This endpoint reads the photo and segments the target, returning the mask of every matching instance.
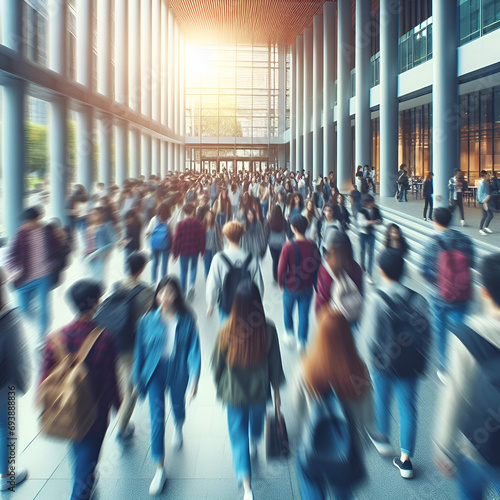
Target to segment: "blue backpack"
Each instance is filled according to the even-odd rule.
[[[171,239],[167,223],[160,223],[159,220],[157,224],[151,234],[151,239],[150,241],[152,250],[166,250],[171,248]]]

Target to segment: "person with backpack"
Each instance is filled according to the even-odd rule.
[[[240,241],[245,229],[243,225],[235,221],[224,224],[223,233],[228,243],[228,247],[214,256],[206,284],[207,317],[211,317],[216,303],[218,303],[220,324],[224,322],[230,314],[236,290],[241,281],[248,278],[255,282],[262,297],[264,292],[264,285],[260,268],[259,261],[240,247]]]
[[[431,284],[429,300],[433,315],[433,327],[438,355],[438,367],[437,376],[444,383],[447,370],[447,356],[448,332],[450,324],[462,322],[472,297],[472,276],[471,271],[475,264],[475,252],[472,240],[461,232],[449,228],[452,219],[452,215],[449,209],[440,207],[434,210],[434,227],[436,231],[432,243],[426,245],[421,265],[422,275]]]
[[[272,259],[273,265],[273,279],[276,284],[278,280],[278,266],[281,253],[283,246],[286,242],[287,236],[287,227],[282,210],[279,205],[275,205],[271,212],[271,217],[266,222],[265,229],[266,239]]]
[[[397,178],[398,190],[396,194],[396,199],[400,202],[407,202],[407,192],[409,188],[409,178],[406,169],[406,164],[401,164],[399,172],[398,170]]]
[[[257,285],[248,278],[238,284],[230,315],[220,331],[213,351],[211,364],[217,390],[217,397],[226,406],[229,435],[233,459],[233,464],[237,480],[244,488],[244,500],[253,500],[253,493],[251,487],[251,459],[256,458],[258,445],[263,433],[266,404],[271,398],[271,386],[274,394],[274,404],[276,412],[280,413],[280,388],[285,382],[277,333],[275,325],[266,319],[261,297]]]
[[[199,254],[205,254],[205,243],[206,231],[202,224],[195,217],[195,206],[189,203],[183,206],[185,218],[178,224],[173,242],[172,249],[174,260],[180,258],[180,280],[183,293],[187,295],[188,298],[192,298],[194,294],[194,286],[196,278]],[[190,264],[190,271],[189,290],[187,290],[187,276],[189,264]]]
[[[490,498],[487,492],[488,484],[500,496],[500,429],[498,413],[500,406],[500,380],[498,368],[500,364],[500,254],[496,253],[483,258],[479,269],[481,285],[479,293],[482,304],[482,313],[466,318],[463,323],[455,323],[452,327],[453,335],[450,341],[450,362],[447,382],[439,396],[440,406],[434,436],[434,460],[440,471],[448,477],[456,476],[458,498],[462,500]]]
[[[187,392],[190,402],[196,396],[201,368],[201,357],[199,337],[195,316],[185,303],[179,281],[174,277],[166,276],[159,282],[151,310],[140,320],[137,331],[133,372],[133,377],[139,398],[144,398],[148,394],[150,413],[151,437],[151,456],[157,467],[156,472],[149,489],[150,495],[158,495],[163,490],[166,480],[164,464],[165,454],[164,444],[165,436],[165,395],[169,391],[175,427],[173,441],[173,447],[176,452],[182,447],[183,439],[182,429],[185,419],[185,397]]]
[[[283,246],[278,269],[278,283],[283,292],[283,309],[285,329],[283,340],[286,345],[291,346],[294,341],[293,309],[297,303],[299,320],[297,342],[297,349],[301,354],[305,349],[308,336],[310,307],[313,295],[313,289],[316,285],[318,270],[321,263],[321,258],[317,245],[312,241],[307,239],[305,235],[308,225],[307,217],[297,214],[292,217],[290,222],[294,238]]]
[[[104,329],[97,326],[93,319],[102,293],[99,283],[89,280],[80,280],[73,284],[68,291],[68,296],[77,313],[76,318],[61,330],[51,333],[44,349],[41,380],[38,388],[37,399],[42,411],[42,433],[65,438],[70,441],[73,458],[73,488],[70,500],[85,500],[90,498],[95,481],[95,470],[106,431],[108,426],[111,407],[118,409],[121,404],[121,396],[117,384],[116,354],[114,340],[111,334]],[[84,380],[79,384],[70,383],[75,380]],[[66,406],[60,406],[62,401],[67,401]],[[76,401],[77,405],[71,405],[71,401]]]
[[[172,232],[169,223],[171,212],[170,206],[167,202],[163,202],[159,206],[157,210],[156,216],[152,218],[145,232],[145,237],[150,239],[150,246],[152,254],[151,277],[152,284],[155,285],[157,280],[157,270],[161,259],[160,279],[166,275],[168,268],[168,264],[172,243]]]
[[[481,179],[478,184],[477,201],[481,204],[482,212],[482,217],[480,223],[480,228],[479,230],[480,234],[484,236],[493,232],[489,227],[490,223],[493,218],[493,212],[490,205],[492,196],[491,197],[492,188],[491,190],[490,173],[484,170],[481,173]]]
[[[320,313],[316,334],[308,352],[301,361],[300,371],[293,397],[294,412],[303,424],[304,431],[299,447],[297,461],[297,476],[301,498],[309,500],[323,500],[327,498],[327,489],[330,488],[337,499],[348,500],[353,499],[353,488],[366,476],[362,449],[363,437],[372,425],[372,393],[370,377],[367,367],[359,356],[348,324],[343,316],[325,306]]]
[[[30,383],[31,365],[28,347],[23,334],[20,316],[15,308],[9,307],[6,290],[6,279],[4,271],[0,267],[0,492],[8,490],[25,480],[27,476],[27,469],[16,468],[14,472],[9,464],[10,445],[18,435],[17,428],[12,435],[9,430],[9,417],[13,402],[28,391]]]
[[[388,438],[390,431],[390,403],[392,390],[396,391],[400,420],[400,455],[393,459],[394,466],[398,468],[402,477],[408,479],[413,478],[413,467],[410,459],[414,455],[417,429],[417,412],[416,408],[418,383],[425,370],[429,354],[430,326],[428,321],[429,309],[427,301],[419,294],[401,284],[404,271],[404,260],[400,252],[393,249],[385,249],[380,256],[379,262],[383,285],[369,298],[365,307],[360,329],[362,337],[367,339],[367,347],[375,393],[376,430],[370,433],[370,437],[377,451],[384,456],[392,456],[393,449]]]

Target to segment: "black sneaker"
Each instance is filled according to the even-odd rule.
[[[380,455],[388,457],[393,455],[394,451],[391,445],[389,440],[384,436],[380,434],[376,433],[367,433],[374,446]]]
[[[400,471],[401,476],[406,479],[414,478],[413,477],[413,468],[410,460],[408,458],[405,462],[401,462],[400,458],[396,457],[393,461],[394,466],[396,466]]]

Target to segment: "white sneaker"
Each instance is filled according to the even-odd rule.
[[[254,498],[252,490],[246,490],[244,494],[243,500],[253,500]]]
[[[461,220],[461,226],[465,226],[465,220]]]
[[[284,333],[282,336],[282,340],[284,345],[288,347],[292,347],[294,343],[294,335],[292,334]]]
[[[14,477],[10,476],[2,478],[0,478],[0,491],[6,491],[10,488],[13,488],[27,478],[27,469],[22,469],[16,473]]]
[[[182,427],[176,425],[172,441],[172,444],[174,451],[179,451],[182,447],[183,442],[183,438]]]
[[[425,217],[422,219],[425,221],[429,220]]]
[[[482,230],[489,234],[492,234],[493,232],[492,230],[486,227]]]
[[[299,354],[303,354],[304,353],[306,349],[306,345],[305,342],[301,341],[297,341],[297,351]]]
[[[165,487],[166,479],[166,475],[164,467],[158,468],[152,481],[149,490],[149,494],[153,496],[159,495]]]
[[[479,230],[480,235],[485,236],[488,234],[487,232],[483,230]]]

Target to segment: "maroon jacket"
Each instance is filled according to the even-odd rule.
[[[175,237],[173,242],[172,251],[174,257],[176,258],[182,255],[188,255],[205,254],[205,244],[206,232],[201,223],[195,217],[189,217],[189,218],[182,220],[177,226]]]

